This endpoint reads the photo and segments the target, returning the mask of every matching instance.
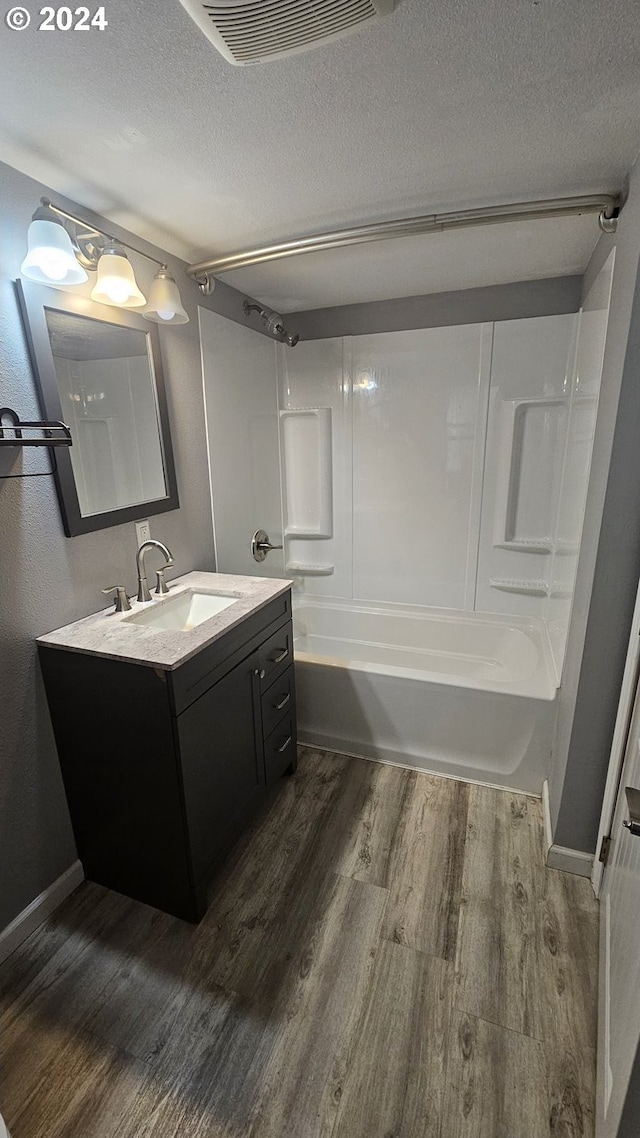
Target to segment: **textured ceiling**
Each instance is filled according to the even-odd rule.
[[[595,216],[463,229],[440,234],[381,241],[360,246],[307,254],[281,261],[237,270],[222,277],[231,284],[258,297],[262,302],[282,312],[477,287],[583,272],[599,234]]]
[[[638,150],[640,25],[636,0],[401,0],[394,13],[351,37],[306,54],[250,68],[234,68],[219,56],[176,0],[108,0],[106,32],[38,32],[37,16],[23,33],[0,29],[0,146],[5,160],[190,260],[338,226],[412,213],[566,194],[619,190]],[[478,231],[421,242],[391,242],[371,260],[370,250],[318,255],[288,263],[230,274],[226,279],[252,292],[291,300],[290,308],[365,298],[368,273],[384,271],[388,296],[441,287],[439,274],[429,271],[418,288],[428,249],[452,249],[451,257],[438,252],[449,288],[492,282],[519,265],[519,277],[546,276],[583,264],[598,235],[594,222],[565,222],[543,252],[529,227],[505,226],[493,232],[501,250],[496,265]]]

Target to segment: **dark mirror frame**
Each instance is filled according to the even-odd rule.
[[[45,419],[62,420],[62,409],[46,316],[46,309],[87,317],[109,324],[143,331],[148,336],[149,360],[154,377],[160,439],[167,492],[166,497],[87,516],[82,516],[69,450],[61,447],[56,449],[57,468],[55,480],[65,534],[71,537],[146,518],[150,516],[179,508],[179,502],[161,357],[160,341],[157,326],[145,320],[138,311],[97,304],[85,296],[66,292],[18,279],[16,287],[34,374]]]

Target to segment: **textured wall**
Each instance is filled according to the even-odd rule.
[[[46,703],[37,664],[34,637],[95,611],[105,603],[99,589],[118,581],[134,591],[136,539],[133,523],[70,539],[64,536],[52,478],[0,481],[0,827],[0,930],[68,867],[76,856]],[[181,291],[192,322],[160,331],[181,509],[151,519],[153,534],[168,543],[176,559],[175,573],[214,566],[212,530],[203,408],[197,308],[201,296],[186,281]],[[41,417],[13,284],[24,254],[27,225],[40,196],[52,192],[5,165],[0,165],[0,405],[14,407],[24,419]],[[206,303],[241,321],[242,295],[222,284]],[[0,455],[0,473],[43,469],[46,455],[34,451],[19,458],[11,468],[7,454]],[[141,259],[135,263],[142,286],[148,283],[154,267]],[[179,274],[182,263],[168,256],[168,264]],[[110,222],[107,231],[122,233]]]
[[[629,195],[615,236],[601,236],[585,278],[585,294],[614,246],[616,253],[600,398],[582,540],[559,705],[550,798],[555,843],[590,852],[594,849],[640,566],[640,448],[637,441],[640,418],[640,289],[637,282],[640,253],[640,163],[631,172]]]

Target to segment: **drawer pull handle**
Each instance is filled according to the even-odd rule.
[[[283,709],[287,705],[291,698],[291,694],[287,693],[279,702],[274,705],[274,709],[279,711]]]
[[[261,679],[264,679],[266,675],[266,670],[264,669],[255,669],[255,673],[254,671],[255,676]]]
[[[278,664],[284,660],[288,655],[288,647],[278,651],[278,653],[276,656],[270,658],[270,662],[274,664]]]
[[[281,746],[277,748],[277,753],[283,753],[288,747],[292,741],[292,737],[290,734],[285,741]]]

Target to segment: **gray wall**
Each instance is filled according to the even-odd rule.
[[[585,292],[614,246],[616,250],[609,323],[586,512],[560,698],[549,798],[555,843],[587,852],[594,852],[613,730],[640,568],[640,294],[638,279],[640,252],[640,165],[636,163],[631,174],[628,198],[615,236],[601,236],[585,277]]]
[[[616,1138],[637,1138],[640,1133],[640,1048],[638,1048],[632,1068],[618,1133]]]
[[[133,523],[70,539],[64,536],[52,478],[0,480],[0,930],[75,861],[76,855],[52,733],[36,659],[34,637],[103,607],[102,586],[121,581],[134,592],[136,543]],[[160,330],[181,508],[151,519],[153,534],[168,543],[176,559],[175,573],[215,568],[203,405],[197,309],[199,303],[258,330],[242,313],[243,295],[221,282],[206,301],[184,277],[182,262],[132,237],[138,247],[165,258],[179,282],[191,323]],[[60,196],[7,166],[0,164],[0,405],[13,407],[25,419],[41,417],[13,284],[24,254],[28,224],[42,194],[62,203]],[[33,450],[18,458],[10,472],[43,470],[47,456]],[[132,257],[143,291],[155,269],[148,261]],[[127,234],[112,223],[101,222],[109,232],[126,239]],[[7,453],[1,456],[0,473],[9,473]]]
[[[334,307],[290,314],[286,323],[305,340],[433,327],[506,320],[574,312],[579,308],[582,282],[581,276],[566,276],[486,287]]]

